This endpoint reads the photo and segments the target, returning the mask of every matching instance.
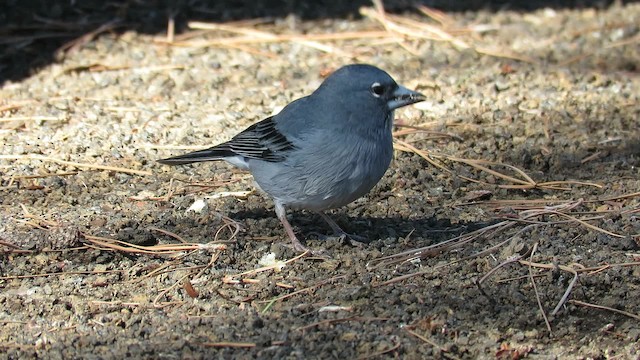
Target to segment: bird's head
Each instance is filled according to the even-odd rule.
[[[396,83],[390,75],[375,66],[363,64],[354,64],[345,66],[337,70],[328,77],[316,91],[314,95],[325,99],[329,102],[347,109],[364,114],[371,112],[380,112],[389,113],[398,108],[425,100],[425,96],[415,91],[410,90]]]

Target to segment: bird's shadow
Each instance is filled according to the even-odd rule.
[[[409,218],[400,216],[369,216],[352,216],[341,210],[337,210],[327,213],[345,232],[365,238],[364,244],[372,244],[378,241],[389,242],[395,242],[402,238],[406,239],[411,238],[413,243],[418,246],[425,246],[442,241],[482,228],[495,222],[495,220],[471,222],[457,221],[453,223],[451,219],[432,216],[423,216],[417,215]],[[304,211],[288,211],[288,218],[298,237],[304,241],[330,238],[333,234],[329,225],[316,213]],[[242,223],[247,224],[252,220],[269,221],[272,225],[268,226],[275,228],[285,236],[282,226],[270,207],[232,211],[226,215]],[[257,230],[249,229],[251,233]]]

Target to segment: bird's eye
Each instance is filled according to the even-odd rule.
[[[371,85],[371,92],[375,97],[379,97],[383,95],[385,91],[384,87],[379,83],[376,82]]]

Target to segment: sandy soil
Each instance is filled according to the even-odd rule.
[[[0,358],[391,358],[633,359],[640,357],[640,230],[639,29],[640,4],[618,4],[603,8],[445,11],[441,25],[413,8],[397,5],[401,18],[386,18],[411,30],[404,38],[383,33],[383,26],[371,16],[360,17],[350,9],[320,17],[308,8],[298,16],[259,8],[239,19],[242,8],[178,8],[176,44],[167,45],[161,30],[170,11],[110,8],[128,20],[73,45],[55,63],[46,45],[33,54],[35,39],[17,41],[17,33],[35,22],[49,33],[80,30],[80,20],[100,21],[99,13],[65,2],[49,12],[37,7],[40,21],[15,8],[4,47],[18,55],[4,59],[3,71],[20,68],[20,60],[40,56],[43,61],[26,63],[31,75],[5,76],[0,93],[0,290]],[[399,126],[397,139],[431,155],[451,172],[433,165],[415,152],[398,150],[390,170],[372,193],[331,215],[349,231],[371,239],[360,249],[321,235],[331,232],[313,213],[293,212],[291,222],[310,248],[325,248],[330,258],[302,257],[283,245],[288,240],[273,211],[272,202],[253,190],[251,177],[222,163],[169,168],[154,160],[217,143],[315,89],[329,71],[352,62],[372,63],[388,71],[401,83],[424,92],[430,100],[397,112],[398,124],[421,126],[422,132]],[[454,159],[458,158],[500,162],[519,168],[540,186],[527,187]],[[237,20],[213,31],[186,31],[183,21],[214,13],[217,20]],[[274,36],[351,33],[349,40],[274,40]],[[454,36],[446,41],[434,41],[425,24]],[[491,169],[522,179],[512,168],[490,165]],[[257,271],[271,252],[275,257],[267,270]],[[228,40],[248,33],[253,42]]]

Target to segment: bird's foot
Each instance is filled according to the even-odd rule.
[[[298,239],[293,230],[286,217],[285,209],[284,209],[283,205],[276,202],[276,213],[279,219],[283,225],[286,232],[291,241],[291,245],[283,244],[294,249],[292,250],[314,256],[322,256],[325,250],[312,250],[303,245]]]
[[[340,240],[340,242],[346,245],[348,244],[354,247],[360,248],[364,248],[366,244],[369,240],[366,237],[353,234],[345,233],[347,232],[344,232],[335,234]]]
[[[341,232],[337,232],[332,235],[327,235],[316,232],[310,233],[317,236],[319,240],[339,239],[340,243],[346,245],[348,244],[355,247],[363,248],[366,244],[369,241],[367,237],[347,233],[343,231]]]
[[[366,242],[368,242],[368,238],[354,234],[350,234],[346,232],[334,221],[327,215],[322,212],[317,212],[327,223],[331,227],[334,232],[334,236],[340,239],[341,243],[345,244],[348,243],[353,246],[361,248],[364,247]],[[318,234],[321,239],[322,237],[327,238],[327,236]]]
[[[347,232],[341,232],[343,233],[336,234],[344,244],[348,243],[352,246],[360,248],[364,248],[367,242],[370,240],[366,237],[353,234],[345,233]]]
[[[326,251],[323,249],[311,249],[302,244],[297,238],[298,237],[293,237],[295,238],[292,238],[291,244],[283,244],[284,246],[292,248],[294,251],[302,253],[307,253],[307,255],[312,256],[326,257]]]

